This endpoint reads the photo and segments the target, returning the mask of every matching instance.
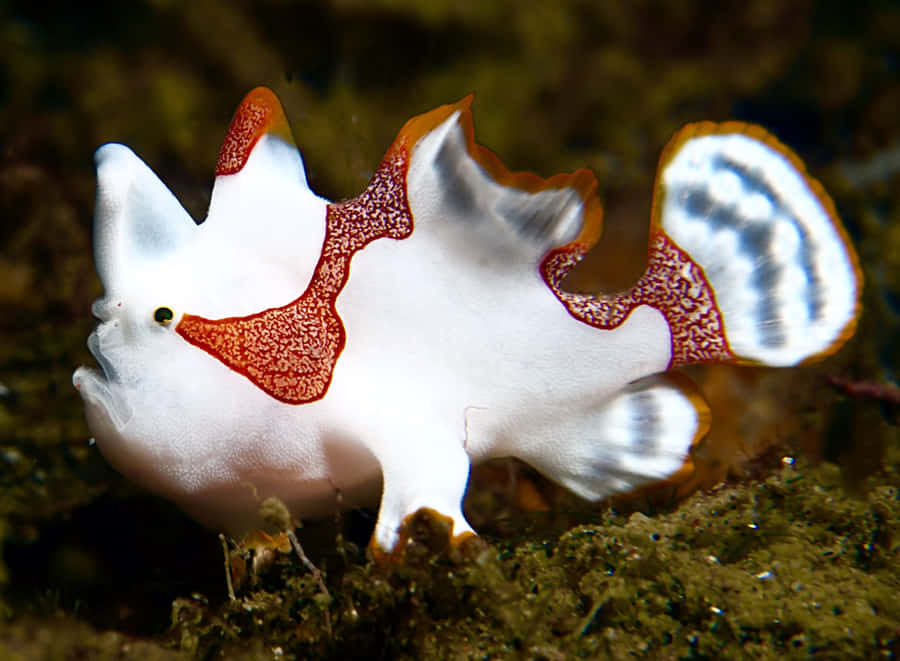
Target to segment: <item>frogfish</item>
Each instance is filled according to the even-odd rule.
[[[374,552],[402,553],[404,523],[423,507],[450,521],[452,542],[474,534],[461,508],[472,462],[514,456],[584,499],[595,501],[691,470],[691,449],[708,430],[711,415],[700,392],[678,368],[698,362],[790,366],[816,361],[836,351],[853,333],[860,307],[861,276],[856,255],[828,195],[792,151],[759,126],[737,122],[688,124],[663,150],[653,193],[646,269],[631,289],[616,293],[582,294],[563,289],[563,278],[600,238],[602,218],[595,176],[586,169],[547,178],[509,171],[495,154],[473,140],[472,95],[413,118],[404,125],[360,196],[332,203],[311,190],[284,111],[273,91],[258,87],[238,107],[219,153],[207,218],[197,224],[149,167],[125,145],[108,143],[98,149],[93,258],[104,293],[91,307],[98,323],[86,342],[99,367],[78,367],[73,378],[99,451],[125,477],[174,502],[205,525],[236,538],[261,526],[259,504],[275,496],[299,519],[331,514],[338,508],[380,504],[371,544]]]

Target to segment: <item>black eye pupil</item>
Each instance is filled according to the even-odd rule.
[[[154,319],[157,323],[164,324],[172,320],[174,315],[172,310],[167,307],[160,307],[155,310],[154,315]]]

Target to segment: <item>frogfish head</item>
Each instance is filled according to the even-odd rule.
[[[92,305],[92,312],[98,323],[88,339],[88,347],[100,368],[81,367],[74,374],[74,383],[85,402],[89,423],[104,436],[109,432],[124,433],[146,402],[155,383],[162,374],[178,369],[171,361],[177,356],[178,339],[173,332],[179,316],[190,298],[191,278],[185,271],[199,228],[173,195],[148,167],[126,146],[108,143],[96,152],[98,183],[95,210],[94,240],[95,262],[105,294]]]
[[[241,171],[217,176],[206,221],[198,225],[158,177],[127,146],[107,143],[95,152],[98,179],[94,229],[94,258],[104,293],[91,307],[98,322],[87,343],[98,367],[78,367],[72,379],[84,402],[88,424],[100,450],[116,468],[142,483],[141,476],[167,462],[173,469],[185,465],[184,454],[213,453],[226,434],[252,433],[237,424],[265,414],[265,396],[247,380],[177,334],[178,323],[186,313],[214,319],[250,314],[294,301],[305,289],[318,259],[325,231],[326,201],[314,195],[307,186],[300,154],[291,141],[267,134],[257,141]]]

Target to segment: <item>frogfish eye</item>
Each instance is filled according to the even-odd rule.
[[[170,308],[166,307],[160,307],[155,310],[153,317],[155,321],[161,325],[166,325],[171,322],[174,316],[173,312]]]

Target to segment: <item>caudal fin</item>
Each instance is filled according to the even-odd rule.
[[[693,362],[728,360],[784,366],[820,358],[837,350],[853,333],[859,308],[861,278],[857,258],[827,194],[791,151],[759,127],[735,122],[722,124],[702,123],[687,126],[672,139],[661,159],[654,200],[650,260],[647,278],[662,273],[678,282],[664,310],[672,328],[673,366]]]

